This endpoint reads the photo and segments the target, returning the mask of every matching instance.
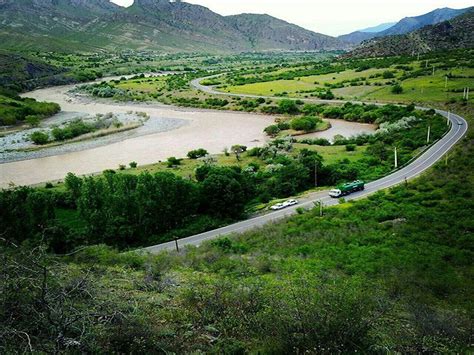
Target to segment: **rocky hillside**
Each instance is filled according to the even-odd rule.
[[[349,56],[356,57],[377,57],[399,55],[408,55],[433,51],[448,50],[462,48],[474,48],[474,10],[471,10],[466,13],[451,20],[434,25],[424,27],[408,34],[391,36],[373,39],[365,42],[349,54]]]
[[[315,33],[284,21],[268,15],[246,14],[240,14],[242,15],[228,16],[227,19],[239,32],[244,34],[253,47],[258,48],[277,49],[300,50],[316,50],[321,48],[330,49],[340,49],[344,47],[339,40],[333,37]]]
[[[472,8],[457,9],[445,8],[441,8],[422,15],[413,17],[407,17],[401,20],[397,23],[382,31],[372,31],[370,32],[365,30],[352,32],[352,33],[340,36],[338,38],[343,41],[353,44],[359,44],[364,41],[369,39],[389,36],[406,34],[429,25],[433,25],[452,19],[465,13]]]
[[[136,0],[130,8],[122,8],[106,0],[0,0],[0,48],[19,50],[84,51],[98,50],[143,49],[162,50],[170,52],[187,51],[225,52],[263,50],[311,50],[344,49],[347,45],[338,39],[312,32],[267,15],[243,15],[224,17],[204,7],[179,1],[159,0]]]

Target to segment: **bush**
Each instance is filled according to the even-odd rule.
[[[382,75],[383,78],[386,79],[391,79],[395,77],[396,76],[392,73],[394,72],[388,71],[384,71]]]
[[[202,148],[195,150],[193,150],[187,153],[188,158],[192,159],[196,159],[204,157],[209,154],[208,151]]]
[[[291,121],[291,128],[298,131],[303,131],[308,132],[314,130],[317,126],[317,124],[322,121],[318,118],[313,116],[303,116],[305,117],[300,117],[296,118]]]
[[[30,139],[34,142],[34,144],[40,145],[44,145],[48,143],[49,143],[49,135],[46,133],[42,131],[36,131],[30,135]]]
[[[297,104],[294,100],[290,100],[287,99],[279,101],[278,106],[278,113],[283,114],[297,114],[299,113],[299,109]]]
[[[264,129],[264,132],[268,135],[272,137],[274,137],[278,135],[279,132],[280,134],[280,127],[279,129],[278,125],[270,125]]]
[[[179,159],[175,157],[169,157],[167,161],[167,166],[170,168],[181,165],[181,159]]]
[[[348,152],[352,152],[356,150],[356,145],[352,144],[348,144],[344,147],[346,147],[346,151]]]
[[[399,84],[397,84],[392,87],[391,92],[394,94],[402,94],[404,90],[403,91],[403,87]]]
[[[130,168],[136,168],[138,165],[138,163],[133,161],[134,162],[130,162],[129,164]]]
[[[281,130],[286,130],[290,129],[290,124],[287,122],[279,122],[277,125],[277,127]]]

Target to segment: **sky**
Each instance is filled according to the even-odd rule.
[[[441,7],[464,8],[474,5],[474,0],[184,0],[184,1],[205,6],[222,15],[228,15],[244,13],[265,13],[285,20],[311,30],[330,35],[339,35],[349,33],[356,30],[388,22],[396,22],[404,17],[420,15]],[[134,0],[111,0],[122,6],[129,6]]]

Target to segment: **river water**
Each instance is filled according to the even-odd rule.
[[[159,104],[133,103],[118,103],[87,98],[69,93],[75,85],[67,85],[36,90],[22,95],[42,101],[57,102],[64,112],[60,114],[105,114],[111,112],[115,114],[125,114],[130,111],[147,113],[154,126],[159,128],[156,132],[151,130],[144,133],[139,131],[122,135],[109,140],[102,144],[82,142],[72,149],[60,150],[58,154],[45,153],[43,157],[37,154],[35,158],[18,161],[6,162],[0,165],[0,187],[7,187],[13,185],[31,185],[49,181],[63,179],[69,171],[79,175],[93,173],[115,168],[122,164],[126,165],[133,160],[140,165],[149,164],[165,160],[170,156],[185,157],[188,151],[199,148],[204,148],[212,154],[219,153],[235,144],[242,144],[249,147],[262,146],[268,139],[262,130],[274,122],[273,116],[250,113],[242,113],[227,111],[217,111],[188,108],[181,108]],[[367,131],[373,131],[373,127],[342,121],[334,122],[332,129],[317,133],[318,137],[325,137],[331,139],[338,134],[349,136]],[[161,129],[164,122],[169,129]]]

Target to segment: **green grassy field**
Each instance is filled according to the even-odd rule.
[[[427,75],[400,81],[404,90],[402,94],[392,94],[392,80],[400,80],[404,71],[392,69],[371,69],[360,72],[349,70],[339,73],[303,77],[292,80],[279,80],[268,82],[262,82],[236,86],[222,87],[222,91],[231,93],[269,96],[282,95],[299,98],[308,97],[308,91],[324,88],[326,83],[328,85],[340,83],[347,80],[366,79],[358,81],[363,85],[352,86],[345,82],[344,87],[332,89],[333,93],[339,98],[348,99],[373,100],[400,102],[445,102],[453,99],[461,100],[463,96],[462,88],[474,86],[474,68],[458,68],[451,70],[436,70],[434,75]],[[371,78],[369,77],[382,73],[387,70],[393,71],[395,79],[384,79],[380,76]],[[465,78],[449,78],[446,86],[445,78],[449,73],[460,76]],[[413,67],[419,67],[421,63],[415,62]],[[471,95],[470,102],[474,101],[473,95]]]
[[[405,91],[401,94],[396,95],[391,92],[391,87],[385,87],[360,95],[360,99],[366,99],[390,101],[406,101],[421,102],[425,101],[432,102],[446,102],[453,98],[459,100],[464,96],[462,91],[464,87],[473,87],[474,83],[474,69],[470,68],[452,71],[458,75],[470,76],[470,78],[449,78],[446,86],[446,76],[450,71],[436,71],[434,76],[425,76],[404,80],[401,85]],[[450,90],[460,90],[460,92],[450,92]],[[474,102],[474,98],[470,97],[470,102]]]
[[[232,86],[222,89],[223,91],[231,93],[243,93],[258,95],[270,96],[286,92],[290,96],[300,97],[304,96],[303,93],[298,93],[298,91],[304,91],[313,90],[319,88],[324,88],[324,84],[333,84],[347,80],[353,80],[359,78],[366,78],[369,82],[373,82],[377,79],[369,79],[369,76],[383,72],[385,69],[371,69],[361,72],[357,72],[354,70],[347,70],[340,73],[336,73],[320,75],[315,75],[297,78],[293,80],[281,80],[249,84],[237,86]]]

